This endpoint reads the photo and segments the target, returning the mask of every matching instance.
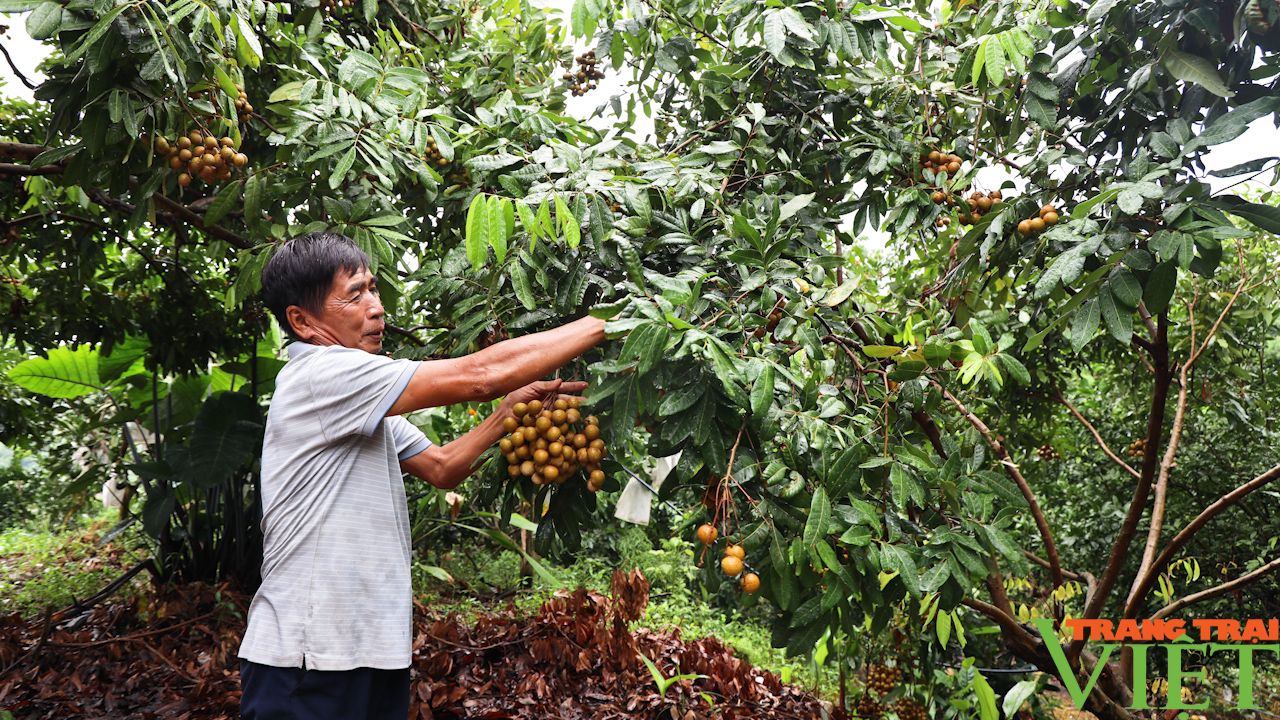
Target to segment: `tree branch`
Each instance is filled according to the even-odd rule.
[[[35,168],[24,164],[0,163],[0,175],[17,176],[38,176],[58,174],[62,172],[62,168],[57,165],[49,165]]]
[[[1046,519],[1029,484],[998,439],[994,436],[984,422],[968,409],[944,387],[935,381],[931,381],[981,435],[1000,461],[1006,472],[1019,488],[1027,501],[1034,520],[1042,538],[1050,567],[1050,573],[1055,587],[1060,586],[1064,580],[1057,549]]]
[[[1105,454],[1114,462],[1135,478],[1140,478],[1140,473],[1132,467],[1115,453],[1110,448],[1095,428],[1074,406],[1059,393],[1055,393],[1055,400],[1066,407],[1074,417],[1086,427]]]
[[[1154,583],[1157,576],[1168,564],[1176,553],[1184,547],[1193,535],[1205,526],[1214,518],[1252,492],[1280,478],[1280,463],[1261,474],[1222,497],[1204,510],[1171,540],[1159,556],[1151,565],[1130,597],[1122,617],[1127,618],[1135,617],[1139,604]]]
[[[1159,447],[1165,414],[1165,406],[1172,377],[1169,370],[1167,337],[1168,333],[1167,313],[1161,313],[1157,323],[1157,334],[1153,340],[1152,357],[1155,372],[1145,445],[1147,451],[1144,455],[1140,477],[1137,481],[1129,508],[1115,541],[1105,570],[1096,593],[1086,605],[1083,618],[1097,619],[1128,558],[1129,548],[1145,509],[1157,465],[1155,449]],[[1071,658],[1077,658],[1084,647],[1084,639],[1072,641],[1067,655]]]
[[[1249,573],[1233,580],[1191,595],[1179,599],[1163,607],[1153,615],[1151,619],[1159,619],[1167,616],[1192,604],[1225,594],[1257,580],[1280,567],[1280,558],[1277,558]]]
[[[38,86],[34,84],[24,76],[13,60],[4,44],[0,42],[0,51],[4,56],[12,71],[17,78],[30,90],[36,90]]]

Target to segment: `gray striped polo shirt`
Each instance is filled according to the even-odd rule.
[[[431,443],[403,417],[384,417],[408,383],[419,364],[338,346],[324,347],[295,342],[288,347],[289,359],[278,375],[265,430],[261,475],[264,546],[262,583],[251,604],[247,627],[238,656],[265,665],[336,671],[356,668],[399,669],[410,665],[412,606],[410,575],[410,532],[405,492],[398,461],[424,451]]]

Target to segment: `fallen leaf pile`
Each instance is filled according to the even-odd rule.
[[[410,720],[449,718],[673,719],[744,718],[771,720],[821,718],[823,701],[736,657],[732,650],[714,638],[684,642],[677,632],[630,631],[629,624],[643,614],[648,598],[648,583],[639,572],[615,573],[610,597],[580,589],[560,592],[531,617],[508,610],[465,619],[455,615],[434,618],[420,605],[415,616]],[[237,653],[249,598],[224,586],[190,584],[129,601],[107,601],[83,614],[62,618],[0,616],[0,709],[30,720],[128,718],[132,720],[229,720],[238,717],[239,686]],[[680,675],[701,676],[676,680],[663,693],[640,654],[652,661],[665,679]]]

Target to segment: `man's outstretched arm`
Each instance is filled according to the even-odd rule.
[[[501,421],[511,415],[511,407],[517,402],[527,402],[534,399],[549,401],[558,393],[575,394],[586,388],[587,383],[554,380],[533,382],[512,392],[505,398],[496,411],[467,433],[443,446],[432,446],[420,453],[400,462],[401,469],[441,489],[453,489],[476,469],[476,462],[480,455],[495,444],[504,433]]]
[[[497,343],[478,352],[459,358],[421,362],[405,389],[386,414],[398,415],[428,407],[442,406],[462,402],[488,401],[515,391],[549,374],[604,340],[604,320],[592,317],[585,317],[556,328]],[[500,433],[501,418],[497,418],[493,432]],[[499,434],[494,434],[487,445],[497,440]]]

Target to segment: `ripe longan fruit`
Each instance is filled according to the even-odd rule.
[[[589,481],[596,483],[603,484],[606,478],[604,471],[599,469],[593,469],[589,475]]]
[[[1057,211],[1055,206],[1051,204],[1046,204],[1040,209],[1039,214],[1043,216],[1048,213],[1056,213]]]
[[[724,554],[727,556],[734,556],[741,560],[745,559],[745,550],[741,545],[729,544],[725,549]]]
[[[536,418],[534,427],[540,432],[544,433],[551,427],[552,423],[551,419],[545,416],[541,416]]]
[[[978,199],[977,203],[979,207],[979,209],[985,212],[990,210],[994,204],[992,199],[988,197],[983,197]]]
[[[1031,224],[1029,220],[1023,220],[1018,223],[1017,228],[1018,233],[1025,236],[1031,234]]]
[[[513,432],[518,428],[518,424],[515,418],[510,417],[503,419],[503,427],[505,431],[509,432]]]
[[[509,476],[513,478],[521,476],[520,466],[516,464],[508,464],[508,472]]]
[[[536,451],[531,449],[529,445],[525,444],[515,449],[515,454],[518,459],[523,460],[531,459],[532,453]]]
[[[758,591],[760,586],[760,578],[755,572],[748,572],[743,574],[740,580],[740,586],[743,591],[749,594],[752,594]]]
[[[538,400],[534,400],[528,403],[527,408],[528,413],[535,415],[539,414],[542,410],[543,406],[542,402]]]
[[[528,413],[528,405],[523,402],[518,402],[512,407],[513,414],[517,417],[522,417]]]
[[[170,155],[168,165],[173,169],[178,169],[182,167],[184,163],[180,157],[176,155]]]
[[[538,449],[533,452],[532,460],[537,464],[542,465],[547,463],[549,459],[549,455],[546,450]]]
[[[232,163],[237,167],[243,167],[247,165],[248,161],[247,155],[243,153],[235,153],[232,159]]]
[[[230,137],[225,136],[220,139],[220,143],[223,147],[230,148],[234,148],[234,140]]]
[[[1028,221],[1033,233],[1039,233],[1046,229],[1046,223],[1044,219],[1038,217],[1036,218],[1032,218]]]
[[[554,465],[550,465],[542,467],[542,473],[544,478],[549,481],[555,481],[559,476],[559,471]]]
[[[177,180],[178,184],[182,187],[186,187],[190,185],[192,181],[192,177],[188,174],[184,172],[178,175]]]
[[[940,204],[944,202],[946,198],[946,194],[940,191],[934,191],[931,196],[931,200],[936,204]]]
[[[565,410],[568,408],[568,404],[566,400],[562,398],[557,398],[553,403],[553,410]]]
[[[742,559],[732,555],[727,555],[721,559],[721,569],[724,574],[731,577],[737,576],[744,570],[744,563]]]
[[[548,441],[554,441],[558,440],[561,436],[561,432],[559,428],[554,426],[550,426],[546,431],[545,436]]]
[[[204,136],[200,132],[196,131],[191,131],[188,135],[189,140],[192,146],[201,145],[204,143]]]
[[[556,408],[551,414],[551,422],[556,425],[562,425],[567,422],[568,418],[566,410],[561,408]],[[564,401],[557,401],[558,405]]]
[[[521,473],[526,476],[532,476],[535,471],[535,464],[530,460],[526,460],[521,464],[520,469]]]
[[[958,173],[961,169],[961,165],[958,160],[954,160],[946,166],[946,168],[949,174],[954,175]]]
[[[1059,219],[1058,213],[1054,212],[1047,212],[1042,217],[1043,222],[1048,226],[1052,226],[1058,223]]]
[[[219,147],[219,142],[217,138],[212,136],[207,136],[203,138],[205,148],[212,150]]]

